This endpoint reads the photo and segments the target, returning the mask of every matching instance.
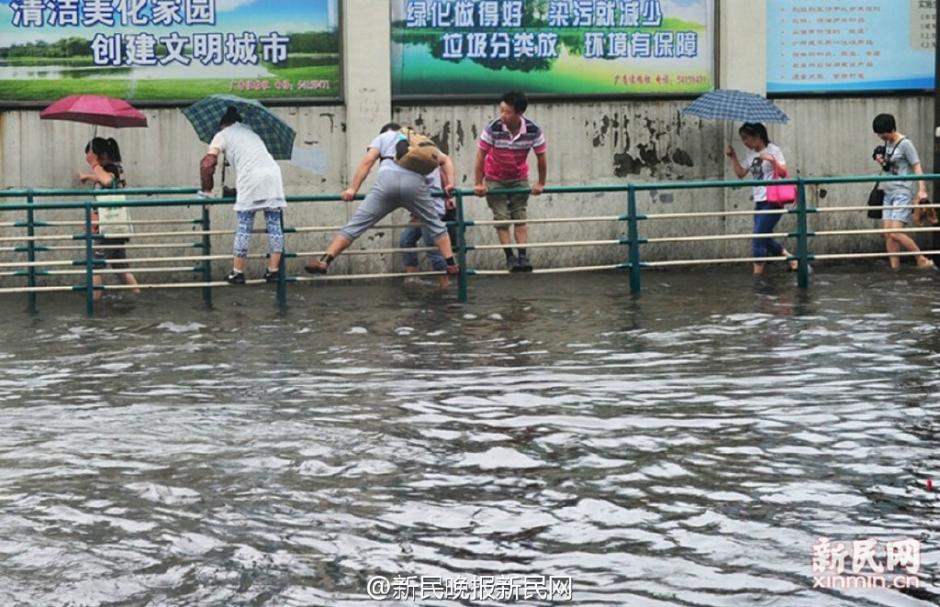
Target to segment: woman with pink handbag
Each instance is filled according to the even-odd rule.
[[[770,142],[766,127],[760,123],[744,123],[739,130],[741,141],[748,150],[744,164],[740,162],[733,147],[729,144],[726,153],[731,162],[734,173],[740,178],[749,177],[754,180],[768,180],[784,178],[788,173],[785,159],[779,147]],[[782,185],[755,186],[751,192],[756,211],[762,211],[780,209],[783,205],[795,201],[795,187]],[[754,258],[772,256],[791,255],[779,241],[766,237],[758,237],[753,239],[752,252]],[[772,233],[782,216],[781,214],[757,214],[754,219],[754,235]],[[753,265],[753,274],[763,275],[765,263],[756,261]],[[790,260],[788,264],[788,271],[795,271],[798,265],[796,260]]]

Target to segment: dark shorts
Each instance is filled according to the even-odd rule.
[[[97,260],[106,261],[113,269],[126,269],[130,267],[128,263],[119,260],[127,260],[126,248],[117,248],[116,245],[123,245],[127,243],[129,239],[105,239],[98,241],[99,245],[115,246],[116,248],[94,249],[94,258]]]

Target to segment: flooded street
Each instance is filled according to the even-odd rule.
[[[458,605],[453,601],[372,601],[366,591],[371,577],[552,576],[571,579],[572,604],[653,607],[770,605],[792,607],[928,606],[940,601],[940,494],[926,491],[926,479],[940,480],[940,276],[907,270],[893,276],[879,263],[851,269],[821,268],[808,292],[796,289],[794,275],[778,272],[756,282],[743,266],[698,272],[645,272],[642,298],[630,299],[626,274],[475,278],[467,306],[427,285],[294,286],[285,312],[277,312],[272,288],[219,289],[213,310],[202,307],[199,291],[146,293],[109,299],[87,320],[81,296],[39,296],[39,316],[25,314],[25,297],[0,299],[6,318],[0,376],[0,605]],[[918,540],[920,544],[919,591],[813,589],[812,549],[821,536],[840,542]]]

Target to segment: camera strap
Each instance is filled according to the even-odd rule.
[[[901,144],[907,137],[902,137],[894,146],[889,152],[886,144],[885,158],[886,162],[893,162],[893,155]]]

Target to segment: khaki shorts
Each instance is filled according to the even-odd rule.
[[[486,199],[496,221],[512,221],[523,224],[527,218],[526,210],[529,193],[521,194],[487,194]],[[504,181],[496,181],[486,180],[485,185],[490,189],[529,188],[531,184],[526,180]],[[495,226],[499,229],[505,229],[506,226]]]

